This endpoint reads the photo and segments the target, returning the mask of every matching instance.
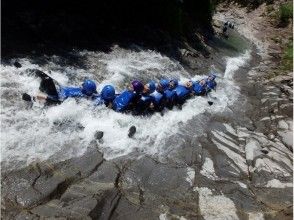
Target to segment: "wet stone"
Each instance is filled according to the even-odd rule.
[[[274,188],[269,189],[267,188],[260,188],[254,189],[254,192],[258,200],[261,201],[268,206],[276,210],[283,210],[288,207],[292,205],[292,199],[293,191],[292,187],[288,187],[290,188],[282,188],[284,189]]]
[[[13,65],[17,68],[21,68],[23,66],[17,61],[15,61]]]
[[[265,148],[261,149],[261,152],[265,154],[268,154],[269,153],[269,149],[268,148]]]
[[[163,164],[157,163],[151,159],[146,157],[134,162],[128,171],[125,173],[124,178],[125,183],[124,186],[136,186],[136,184],[140,184],[144,188],[152,190],[153,192],[157,192],[159,195],[167,193],[169,194],[171,189],[173,189],[173,195],[177,189],[189,188],[189,184],[186,180],[187,174],[187,168],[182,168],[172,167]]]
[[[32,209],[31,212],[36,215],[41,216],[44,218],[48,218],[63,217],[67,219],[90,219],[88,220],[92,219],[86,215],[90,213],[91,210],[87,207],[89,206],[94,207],[96,204],[96,200],[92,198],[87,197],[80,200],[70,204],[66,204],[61,202],[57,200],[52,200],[48,203],[37,207]]]
[[[23,169],[6,174],[4,180],[2,180],[2,198],[3,204],[9,208],[10,205],[26,208],[39,204],[55,196],[59,196],[60,193],[67,188],[68,184],[75,180],[88,175],[98,166],[104,161],[101,153],[93,149],[89,149],[81,158],[75,158],[56,164],[44,163],[37,163]]]
[[[103,163],[96,172],[95,172],[88,178],[90,181],[104,183],[114,184],[119,173],[118,169],[116,167],[113,162],[106,161],[104,162]]]
[[[284,130],[288,130],[288,126],[289,127],[287,123],[283,120],[282,120],[278,122],[278,126],[279,128]]]
[[[149,207],[145,207],[145,206],[141,208],[130,201],[128,199],[122,198],[120,201],[118,206],[112,216],[112,219],[117,220],[121,220],[126,219],[131,220],[146,219],[158,219],[159,213],[155,210],[157,209],[150,209]]]
[[[136,127],[135,126],[131,126],[129,129],[128,133],[128,137],[131,137],[129,138],[133,137],[136,132]]]
[[[103,138],[104,132],[100,131],[97,131],[94,136],[95,139],[99,140]]]
[[[29,213],[26,211],[22,211],[22,212],[18,214],[15,218],[15,220],[25,220],[23,219],[28,220],[37,220],[40,218],[36,215],[31,213]]]

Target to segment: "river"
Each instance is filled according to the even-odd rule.
[[[262,172],[263,162],[255,158],[257,156],[262,158],[261,145],[277,147],[281,142],[268,140],[265,135],[253,132],[254,126],[245,113],[249,97],[246,92],[251,88],[243,84],[248,80],[248,72],[258,64],[258,55],[255,47],[241,37],[234,31],[228,40],[216,38],[210,43],[217,49],[217,56],[206,64],[207,72],[197,72],[189,71],[179,62],[158,52],[141,48],[137,46],[128,49],[113,45],[110,52],[90,51],[72,51],[68,53],[70,58],[61,56],[23,57],[9,60],[1,64],[1,140],[2,152],[1,160],[2,172],[5,176],[4,189],[4,200],[11,201],[16,192],[16,204],[25,207],[34,207],[31,212],[39,216],[53,217],[45,211],[54,204],[63,214],[53,209],[52,216],[73,216],[65,211],[63,202],[73,205],[82,200],[75,191],[82,186],[87,188],[86,196],[93,189],[91,203],[83,203],[82,207],[88,207],[90,212],[74,214],[77,219],[84,219],[86,215],[95,218],[103,216],[99,207],[109,210],[111,217],[121,219],[131,218],[127,211],[143,207],[134,219],[147,218],[146,210],[152,209],[149,219],[156,216],[162,219],[189,217],[193,219],[200,215],[206,219],[237,219],[244,216],[263,217],[262,209],[268,210],[265,204],[257,202],[255,189],[251,189],[254,178],[254,185],[288,187],[288,180],[292,175],[291,167],[292,162],[287,155],[290,151],[282,146],[279,152],[275,151],[266,164],[276,168],[270,172],[276,177],[265,175],[260,179],[254,174]],[[157,81],[162,78],[179,78],[181,83],[189,79],[195,80],[204,78],[211,72],[216,72],[218,88],[206,97],[195,97],[187,101],[181,109],[166,110],[163,115],[157,113],[151,116],[145,117],[118,113],[104,107],[94,107],[90,101],[67,99],[61,105],[45,107],[42,103],[29,104],[20,99],[22,93],[37,94],[40,80],[30,73],[30,69],[38,69],[45,72],[62,85],[80,85],[85,78],[93,79],[97,82],[99,92],[106,83],[114,85],[117,92],[121,92],[132,79],[139,79],[146,83],[151,79]],[[58,169],[64,169],[76,158],[80,158],[76,164],[82,163],[82,169],[91,165],[93,159],[87,160],[93,140],[104,159],[96,163],[90,173],[84,174],[81,170],[78,178]],[[115,190],[115,197],[102,195],[103,202],[94,196],[103,189],[106,180]],[[32,183],[21,175],[35,165],[38,171]],[[56,172],[39,164],[49,164],[48,167],[57,166],[56,170],[66,177],[56,180]],[[136,126],[137,131],[133,138],[128,138],[128,131],[131,126]],[[96,141],[94,137],[97,131],[104,131],[103,140]],[[21,189],[21,183],[34,190],[25,195]],[[109,200],[116,201],[112,208],[107,208]],[[16,60],[21,64],[21,68],[17,68],[12,64]],[[285,183],[280,183],[279,175],[284,175]],[[213,106],[208,105],[207,101],[213,101]],[[254,158],[256,164],[250,164]],[[34,171],[30,171],[28,175],[33,175]],[[98,181],[100,185],[91,185]],[[12,192],[7,193],[10,186]]]

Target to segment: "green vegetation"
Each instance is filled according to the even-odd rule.
[[[289,3],[282,4],[279,9],[279,18],[281,23],[286,24],[290,21],[288,20],[293,18],[293,3],[291,2],[287,2]]]
[[[282,70],[289,71],[293,70],[293,39],[290,39],[290,40],[284,50],[284,53],[282,59],[282,67],[281,65]]]

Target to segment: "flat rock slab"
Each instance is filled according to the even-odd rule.
[[[72,159],[55,164],[51,164],[44,162],[31,165],[23,169],[4,174],[2,174],[2,201],[3,207],[7,208],[11,207],[28,208],[42,203],[52,198],[57,197],[66,189],[71,182],[83,177],[90,175],[103,161],[103,156],[98,150],[91,148],[81,157]]]

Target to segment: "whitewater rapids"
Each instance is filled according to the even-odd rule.
[[[145,82],[162,78],[178,78],[182,82],[191,78],[195,80],[204,78],[208,74],[189,73],[177,62],[157,52],[149,50],[135,51],[114,47],[110,53],[83,51],[71,52],[83,59],[81,63],[75,65],[64,64],[62,57],[56,56],[48,57],[46,63],[38,64],[28,58],[24,58],[17,60],[23,67],[17,68],[10,64],[2,64],[0,69],[1,75],[1,144],[2,148],[1,159],[2,169],[7,170],[20,168],[36,161],[52,160],[56,162],[82,155],[93,140],[96,131],[104,131],[103,142],[97,144],[107,160],[127,155],[139,157],[141,155],[151,155],[160,159],[164,159],[166,155],[186,141],[187,136],[201,135],[205,128],[205,113],[218,114],[224,111],[229,111],[228,106],[233,105],[240,95],[240,89],[234,82],[234,74],[250,60],[250,50],[236,57],[226,58],[226,69],[224,73],[217,70],[217,79],[218,86],[216,92],[212,92],[210,97],[195,97],[187,101],[181,110],[175,108],[171,111],[166,111],[163,117],[158,113],[148,117],[143,117],[117,113],[102,106],[94,108],[90,101],[84,100],[67,99],[61,105],[46,107],[39,103],[34,103],[32,107],[21,99],[21,94],[25,92],[35,96],[38,92],[40,79],[26,73],[28,69],[38,69],[46,73],[63,85],[72,86],[78,86],[86,78],[96,80],[99,92],[105,84],[112,84],[119,93],[134,79],[139,79]],[[133,125],[137,127],[137,132],[133,138],[127,137],[129,127]],[[211,99],[215,104],[210,106],[206,103]],[[193,126],[193,132],[190,131]]]

